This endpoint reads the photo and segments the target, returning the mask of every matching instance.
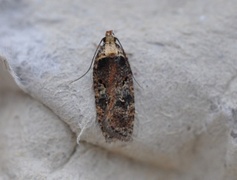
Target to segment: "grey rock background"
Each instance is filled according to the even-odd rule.
[[[125,1],[75,1],[71,0],[51,1],[8,1],[0,0],[0,60],[0,137],[0,178],[5,179],[126,179],[203,180],[236,180],[237,174],[237,122],[237,88],[236,34],[237,22],[237,1],[210,0],[178,1],[171,0]],[[84,73],[88,68],[97,45],[106,31],[110,29],[114,30],[128,55],[135,78],[142,87],[135,84],[136,118],[133,141],[129,143],[118,142],[106,144],[96,121],[94,98],[92,87],[92,70],[80,80],[72,84],[69,83]],[[8,72],[10,72],[18,87],[14,83]]]

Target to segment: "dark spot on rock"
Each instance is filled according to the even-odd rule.
[[[189,131],[191,130],[191,126],[188,126],[186,127],[188,132]]]
[[[233,138],[237,138],[237,134],[236,131],[235,133],[233,129],[230,134]]]

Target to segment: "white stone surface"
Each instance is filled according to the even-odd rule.
[[[0,135],[0,176],[4,179],[140,179],[188,180],[192,179],[209,180],[236,180],[237,148],[237,64],[236,1],[212,0],[176,1],[170,0],[114,1],[77,1],[73,0],[49,1],[7,1],[1,0],[0,5],[0,43],[0,58],[8,63],[9,70],[18,85],[26,94],[19,91],[9,78],[1,62],[0,76],[5,77],[0,80]],[[105,30],[114,29],[128,55],[135,78],[142,87],[135,84],[136,117],[133,141],[129,143],[106,143],[95,120],[96,117],[92,84],[92,71],[74,84],[69,83],[84,73],[88,68],[97,44],[104,35]]]

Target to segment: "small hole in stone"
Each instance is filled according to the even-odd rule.
[[[187,131],[190,131],[191,130],[191,126],[187,126]]]

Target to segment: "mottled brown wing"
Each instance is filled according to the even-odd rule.
[[[93,72],[94,89],[95,93],[95,99],[97,115],[97,120],[106,139],[108,141],[116,140],[127,141],[131,140],[131,136],[133,131],[133,124],[135,111],[134,102],[134,94],[132,74],[130,66],[128,61],[125,55],[123,56],[118,55],[118,56],[105,57],[100,59],[96,58],[94,65]]]

